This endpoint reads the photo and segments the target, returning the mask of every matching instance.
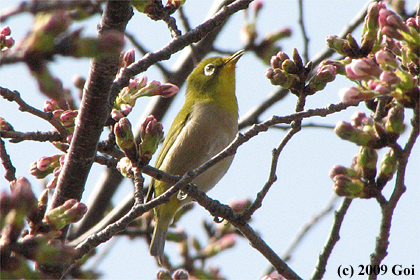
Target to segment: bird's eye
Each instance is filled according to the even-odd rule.
[[[216,68],[213,64],[207,64],[204,69],[204,73],[206,76],[210,76],[213,75],[214,72]]]

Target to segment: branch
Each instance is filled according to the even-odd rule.
[[[310,40],[308,36],[307,37],[306,29],[304,24],[303,7],[303,0],[299,0],[298,2],[299,6],[299,17],[298,22],[301,29],[303,39],[304,47],[303,56],[304,60],[304,64],[306,64],[309,60],[309,42]]]
[[[310,279],[322,279],[326,269],[327,262],[332,251],[335,245],[340,238],[339,233],[345,215],[353,199],[348,198],[344,198],[340,207],[335,213],[334,222],[330,234],[322,252],[320,253],[318,261],[314,271],[312,274]]]
[[[62,137],[60,140],[65,140],[67,135],[68,135],[68,131],[64,127],[57,119],[53,118],[53,114],[50,112],[47,113],[39,110],[29,105],[23,100],[22,100],[18,91],[12,91],[6,88],[0,87],[0,95],[5,99],[11,102],[16,102],[19,106],[19,110],[23,112],[27,112],[32,114],[47,121],[56,128],[59,133],[60,133]]]
[[[14,8],[7,11],[1,13],[0,18],[0,22],[4,22],[10,17],[22,13],[26,12],[30,13],[34,15],[40,12],[45,12],[57,10],[71,10],[76,8],[80,8],[85,9],[91,8],[99,10],[99,5],[101,1],[95,1],[98,3],[88,0],[80,0],[76,1],[72,0],[59,0],[55,1],[25,1],[21,2],[21,4]]]
[[[60,205],[70,198],[81,199],[85,183],[96,153],[97,145],[106,120],[110,114],[109,97],[109,90],[113,80],[118,71],[119,55],[116,55],[105,58],[92,60],[89,77],[85,85],[82,101],[73,138],[69,150],[68,155],[58,179],[57,187],[52,200],[52,209]],[[109,1],[106,5],[98,30],[98,37],[102,37],[105,32],[112,30],[120,31],[122,36],[128,21],[132,13],[132,9],[129,1]]]
[[[412,125],[412,129],[408,140],[398,160],[398,165],[396,181],[394,189],[388,202],[384,202],[380,203],[382,217],[380,227],[380,231],[376,241],[374,252],[370,255],[370,265],[380,265],[383,260],[387,255],[387,251],[389,244],[389,239],[392,219],[393,217],[393,213],[399,200],[405,191],[406,190],[405,183],[405,175],[409,157],[420,132],[420,115],[419,102],[414,110],[413,117],[411,121]],[[368,279],[376,279],[376,276],[371,275]]]
[[[334,195],[333,197],[322,210],[312,216],[308,222],[302,226],[298,233],[295,236],[289,247],[285,252],[283,255],[283,260],[288,261],[292,258],[292,253],[310,230],[319,221],[334,209],[334,206],[338,199],[338,196]]]
[[[230,207],[208,197],[205,193],[200,191],[194,186],[189,185],[183,189],[183,190],[203,207],[212,215],[216,218],[220,217],[231,223],[236,228],[248,239],[252,247],[256,249],[275,267],[278,272],[288,279],[301,279],[261,238],[252,228],[249,224],[246,223],[241,214],[235,214]]]
[[[5,144],[1,137],[0,138],[0,156],[2,164],[6,170],[5,179],[10,182],[17,179],[16,178],[15,173],[16,173],[16,169],[13,165],[11,161],[10,157],[7,153],[5,146]]]
[[[34,132],[28,132],[10,131],[6,131],[0,130],[0,137],[5,138],[11,138],[10,142],[15,143],[20,143],[18,142],[29,140],[34,141],[45,142],[62,141],[63,139],[61,135],[57,132],[56,131],[50,132],[51,131],[46,132],[42,132],[38,131]]]
[[[162,180],[169,183],[174,183],[174,185],[161,195],[147,203],[143,204],[136,204],[123,218],[99,232],[91,236],[78,245],[80,251],[77,258],[81,257],[95,247],[108,240],[114,235],[123,230],[135,219],[151,209],[161,204],[168,202],[171,196],[175,194],[202,173],[225,158],[235,153],[239,146],[246,142],[253,137],[264,131],[267,131],[270,126],[280,123],[286,123],[314,116],[325,116],[345,109],[350,106],[354,106],[358,103],[339,103],[337,104],[331,104],[325,108],[313,109],[281,117],[274,116],[270,119],[263,123],[255,125],[243,134],[239,133],[229,146],[228,146],[218,154],[197,168],[186,173],[180,179],[176,176],[168,175],[149,166],[145,166],[142,171],[147,174],[152,176],[159,180]]]

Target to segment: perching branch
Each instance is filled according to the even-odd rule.
[[[174,185],[161,195],[147,203],[139,205],[135,205],[125,216],[115,223],[108,226],[99,232],[92,235],[84,241],[78,245],[79,253],[77,258],[81,257],[95,247],[108,240],[114,235],[123,230],[135,219],[156,206],[168,202],[170,197],[193,181],[192,180],[223,159],[236,153],[236,150],[243,144],[260,133],[267,131],[269,127],[281,123],[290,123],[294,121],[315,116],[324,116],[338,112],[352,106],[358,105],[355,103],[339,103],[337,104],[331,104],[325,108],[313,109],[308,110],[281,117],[275,116],[268,120],[252,127],[244,133],[238,133],[237,137],[223,150],[205,163],[193,170],[189,171],[181,177],[168,175],[149,166],[145,166],[142,171],[147,174],[152,176],[157,179],[170,183],[174,183]]]
[[[319,256],[317,264],[313,273],[312,274],[310,279],[322,279],[326,269],[327,262],[332,251],[335,245],[340,238],[339,233],[345,215],[353,199],[348,198],[344,198],[340,207],[335,213],[334,222],[327,241],[322,251]]]

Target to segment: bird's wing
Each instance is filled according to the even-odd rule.
[[[191,105],[186,109],[182,109],[175,118],[166,136],[161,149],[158,155],[156,160],[155,167],[159,169],[168,152],[177,138],[185,127],[189,120],[191,115],[192,107]],[[146,201],[150,201],[154,191],[154,187],[155,181],[152,177],[152,180],[146,197]],[[187,107],[186,103],[183,107]]]

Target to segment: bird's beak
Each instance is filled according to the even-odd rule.
[[[227,58],[227,59],[225,63],[225,65],[235,65],[236,63],[239,59],[245,52],[244,50],[240,50],[238,51],[231,56]]]

